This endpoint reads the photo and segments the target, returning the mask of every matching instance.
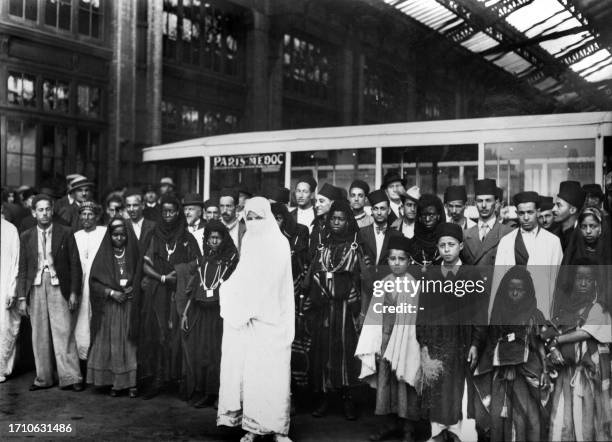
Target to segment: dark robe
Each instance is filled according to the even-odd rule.
[[[222,283],[228,279],[233,272],[238,262],[239,254],[225,226],[220,221],[211,221],[206,229],[204,240],[204,255],[198,264],[195,273],[188,284],[186,294],[190,301],[190,305],[186,316],[188,327],[182,330],[183,358],[183,370],[185,378],[185,399],[200,395],[217,395],[219,391],[220,378],[221,347],[223,327],[223,321],[220,315],[219,294],[219,289]],[[213,252],[207,244],[208,235],[213,231],[222,233],[223,241],[218,251]]]
[[[439,284],[435,291],[421,292],[419,300],[419,311],[417,317],[417,339],[421,347],[427,347],[430,359],[442,361],[443,371],[437,379],[424,385],[422,395],[422,410],[425,418],[443,425],[453,425],[466,416],[462,416],[462,400],[464,389],[464,383],[468,381],[468,405],[472,402],[473,391],[467,356],[471,346],[476,346],[479,351],[483,348],[486,335],[486,323],[488,300],[485,293],[467,292],[462,296],[457,296],[458,292],[439,291]],[[431,266],[427,272],[427,281],[436,281],[449,285],[458,281],[480,281],[481,275],[472,268],[463,265],[458,268],[456,276],[449,272],[444,278],[440,266]]]

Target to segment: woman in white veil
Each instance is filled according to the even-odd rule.
[[[240,260],[230,279],[221,286],[220,295],[221,315],[224,319],[222,344],[221,377],[217,425],[240,426],[248,432],[240,442],[254,441],[259,435],[274,434],[276,441],[288,441],[290,402],[290,370],[291,346],[294,336],[294,311],[293,282],[289,244],[280,231],[267,200],[261,197],[255,197],[246,201],[245,209],[247,228],[242,244]]]

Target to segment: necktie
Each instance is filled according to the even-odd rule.
[[[47,241],[47,230],[43,230],[42,235],[42,245],[43,251],[42,249],[43,255],[43,268],[47,266],[48,265],[47,260],[47,245],[46,247]]]
[[[480,238],[483,242],[486,237],[490,230],[490,229],[489,225],[485,223],[485,224],[482,225],[480,231]]]
[[[383,227],[376,226],[376,233],[379,234],[384,234],[386,232],[387,226],[385,225],[381,226]]]

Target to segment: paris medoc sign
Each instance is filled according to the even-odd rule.
[[[226,170],[231,169],[252,169],[256,168],[269,169],[279,169],[284,163],[284,153],[275,153],[271,154],[234,155],[228,156],[214,156],[212,165],[214,169],[218,170],[222,169]]]

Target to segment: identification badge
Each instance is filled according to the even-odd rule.
[[[333,278],[333,272],[326,272],[326,277],[329,281],[330,280]]]
[[[214,295],[214,290],[210,289],[207,289],[206,292],[206,297],[208,298],[212,298]]]
[[[515,341],[515,333],[511,333],[507,335],[507,338],[508,342],[512,342]]]
[[[119,284],[122,287],[126,287],[128,280],[126,279],[120,279]]]

